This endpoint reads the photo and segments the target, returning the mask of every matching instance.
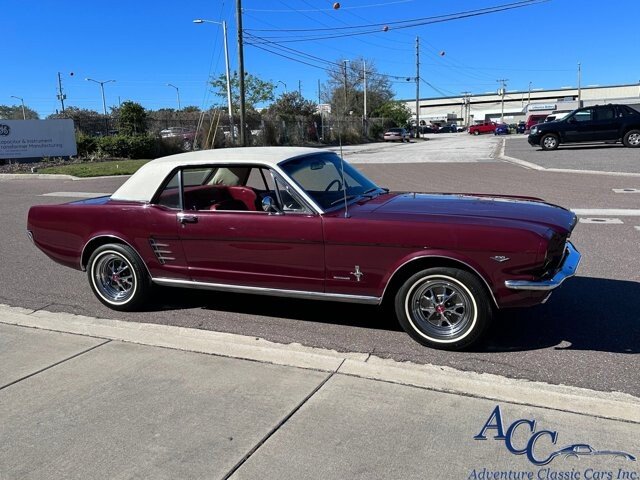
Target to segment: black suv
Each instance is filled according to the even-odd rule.
[[[532,127],[528,139],[529,144],[533,146],[539,146],[544,150],[554,150],[558,148],[559,144],[600,141],[616,141],[621,140],[626,147],[640,147],[640,113],[629,106],[610,104],[608,105],[598,105],[577,109],[561,120],[538,124]]]

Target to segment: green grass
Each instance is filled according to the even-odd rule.
[[[37,173],[48,174],[64,174],[79,177],[111,176],[118,175],[129,175],[134,173],[143,165],[150,160],[116,160],[118,161],[90,162],[60,166],[50,167],[39,169]]]

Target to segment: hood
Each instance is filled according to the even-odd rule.
[[[377,214],[388,214],[409,219],[413,216],[437,216],[446,217],[453,220],[454,218],[480,220],[502,220],[532,223],[552,228],[560,233],[570,233],[576,222],[575,214],[564,208],[536,199],[526,197],[477,195],[469,194],[435,194],[413,193],[385,194],[374,201],[378,206],[371,205],[371,212]],[[387,201],[382,201],[385,196]]]

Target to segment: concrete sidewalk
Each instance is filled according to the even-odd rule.
[[[615,450],[640,455],[640,399],[626,395],[535,383],[438,367],[398,363],[364,355],[314,349],[297,345],[281,345],[250,337],[166,326],[130,323],[0,306],[0,479],[101,478],[367,479],[568,478],[640,478],[639,462],[612,455],[553,458],[547,465],[535,465],[524,453],[528,444],[534,462],[569,444],[589,444],[597,450]],[[511,454],[504,439],[495,439],[500,430],[523,454]],[[531,430],[557,432],[555,446],[549,434],[536,435]],[[508,430],[519,419],[535,420],[536,425],[522,423]],[[478,434],[489,441],[473,440]]]

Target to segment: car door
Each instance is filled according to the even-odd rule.
[[[596,116],[595,121],[595,128],[598,141],[599,140],[605,141],[610,140],[616,140],[619,138],[622,119],[617,113],[616,108],[612,105],[607,105],[596,108],[595,112]]]
[[[593,132],[595,120],[594,108],[584,108],[578,110],[566,119],[564,123],[565,128],[563,137],[560,141],[571,142],[584,142],[594,140],[593,136]]]
[[[179,234],[192,280],[198,282],[265,288],[320,292],[324,292],[324,248],[322,218],[310,212],[298,198],[285,199],[269,170],[255,166],[241,166],[227,165],[214,168],[215,174],[200,185],[191,185],[189,178],[203,178],[203,168],[183,170],[183,209],[176,214]],[[269,195],[279,206],[277,213],[263,211],[260,205],[261,200]],[[252,175],[256,182],[264,182],[262,188],[250,187]]]

